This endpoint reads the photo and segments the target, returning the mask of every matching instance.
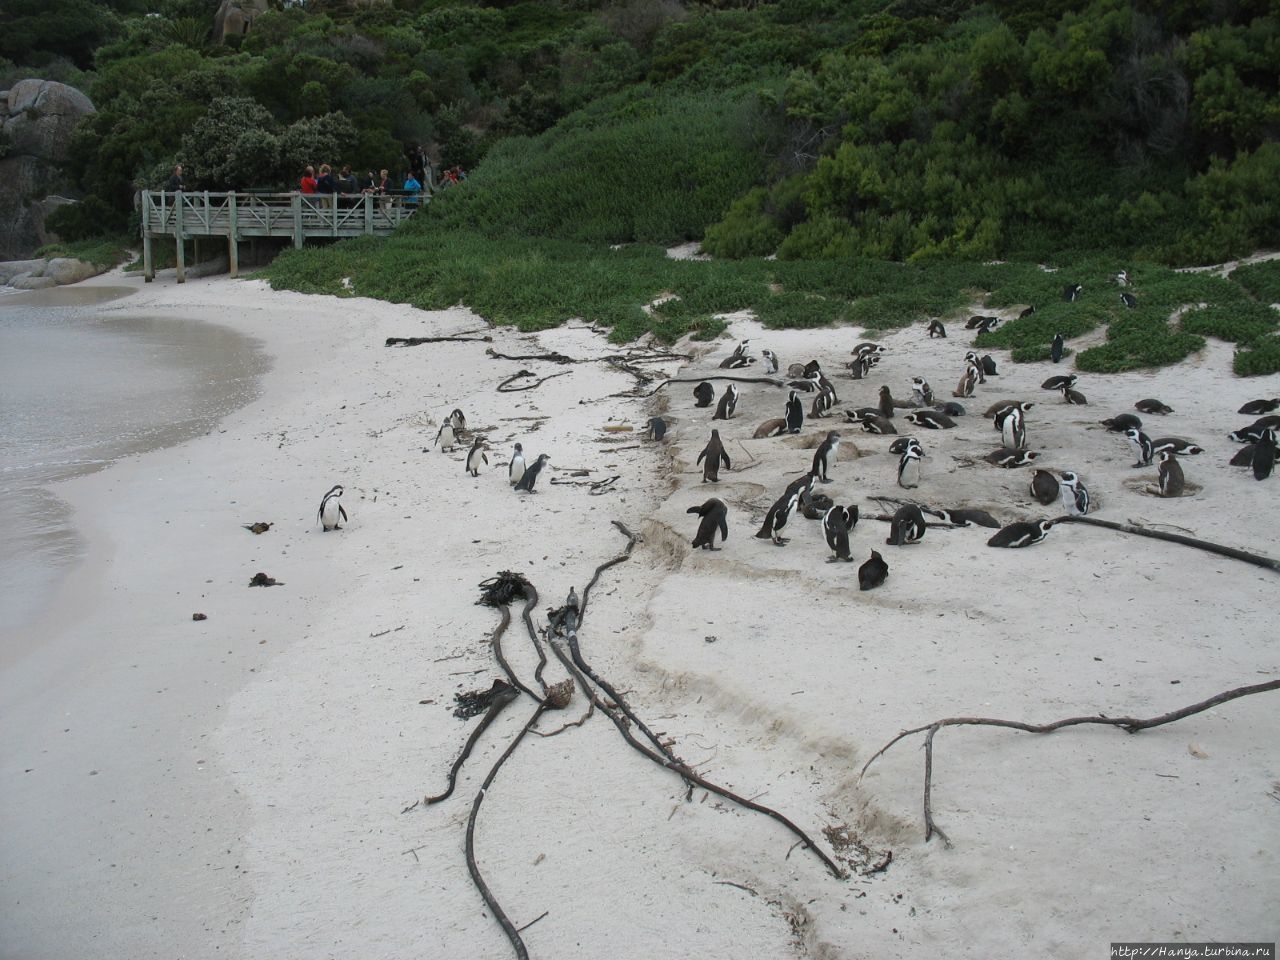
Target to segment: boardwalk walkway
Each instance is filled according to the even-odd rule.
[[[402,196],[349,196],[290,193],[268,194],[143,191],[141,195],[144,275],[147,282],[154,280],[152,239],[173,237],[176,243],[177,282],[185,282],[184,239],[203,237],[227,237],[230,276],[238,276],[238,242],[244,238],[289,237],[298,249],[308,237],[341,238],[368,235],[388,236],[419,208]]]

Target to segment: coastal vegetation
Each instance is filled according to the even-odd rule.
[[[1036,306],[1036,312],[981,338],[979,345],[1012,349],[1014,360],[1040,360],[1055,332],[1073,337],[1106,325],[1106,339],[1074,356],[1081,370],[1112,371],[1177,362],[1212,337],[1235,342],[1237,374],[1280,371],[1276,267],[1263,263],[1221,278],[1171,268],[1227,260],[1280,244],[1280,15],[1265,0],[1156,4],[1143,0],[986,0],[523,0],[393,0],[370,4],[325,0],[285,3],[256,17],[249,34],[212,42],[213,0],[77,0],[86,15],[43,23],[32,44],[0,40],[0,71],[14,77],[33,70],[83,86],[99,108],[79,132],[74,172],[86,201],[55,215],[55,228],[72,241],[129,224],[134,184],[159,185],[177,160],[196,189],[291,188],[304,163],[334,162],[403,173],[406,144],[422,143],[439,166],[469,169],[469,180],[445,191],[389,241],[359,240],[283,254],[266,273],[273,284],[335,295],[348,276],[357,293],[431,307],[465,302],[491,320],[536,330],[578,316],[612,327],[614,338],[712,336],[723,327],[715,314],[750,308],[772,327],[852,322],[878,329],[936,316],[962,321],[971,304]],[[41,11],[35,0],[11,0],[0,17],[0,38]],[[662,248],[696,240],[713,261],[670,261]],[[1130,271],[1137,306],[1125,307],[1111,276]],[[1080,301],[1061,300],[1066,282],[1085,284]]]

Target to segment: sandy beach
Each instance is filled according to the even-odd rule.
[[[527,696],[508,707],[479,742],[450,800],[401,811],[437,791],[475,723],[452,717],[453,696],[501,677],[489,641],[499,613],[477,603],[479,583],[506,569],[523,573],[540,592],[535,623],[627,545],[613,520],[642,536],[629,559],[601,575],[579,638],[586,658],[696,773],[784,813],[850,873],[838,880],[779,823],[683,782],[634,753],[600,712],[552,737],[525,737],[487,793],[476,823],[476,860],[534,957],[729,958],[1103,957],[1112,941],[1280,940],[1280,761],[1275,692],[1246,697],[1139,735],[1085,726],[1046,736],[975,726],[942,730],[934,740],[933,814],[954,845],[923,841],[921,738],[903,740],[859,777],[864,762],[901,730],[957,715],[1039,722],[1086,715],[1150,717],[1280,675],[1274,623],[1277,573],[1185,547],[1067,523],[1029,550],[991,550],[984,528],[930,529],[920,544],[887,547],[875,495],[988,510],[1003,522],[1061,514],[1029,499],[1029,469],[1000,470],[981,460],[999,441],[982,411],[1001,399],[1035,400],[1026,431],[1045,468],[1079,471],[1096,499],[1096,517],[1174,531],[1276,557],[1278,483],[1227,465],[1242,402],[1280,394],[1279,377],[1243,382],[1230,374],[1231,346],[1216,341],[1184,364],[1157,371],[1080,379],[1087,407],[1038,388],[1053,366],[999,364],[952,430],[915,432],[927,451],[920,488],[900,490],[888,438],[865,434],[840,411],[873,403],[882,383],[904,400],[920,374],[948,401],[972,339],[952,317],[947,340],[928,340],[921,325],[878,338],[888,352],[866,381],[834,376],[841,409],[790,437],[751,439],[760,422],[783,415],[785,388],[743,383],[736,418],[715,425],[682,383],[637,400],[633,376],[607,363],[495,359],[556,351],[584,361],[624,352],[581,322],[533,336],[491,326],[463,307],[430,313],[370,300],[275,293],[259,281],[156,281],[118,274],[90,282],[137,287],[134,295],[99,308],[222,326],[256,339],[272,362],[255,399],[206,435],[59,485],[88,551],[33,634],[28,655],[0,670],[0,958],[491,958],[514,954],[468,877],[463,837],[479,785],[535,709]],[[861,507],[850,563],[830,563],[819,522],[793,516],[785,548],[753,537],[767,509],[830,428],[842,432],[841,455],[821,493]],[[676,345],[691,358],[643,365],[660,376],[713,376],[738,339],[837,374],[861,330],[768,331],[744,315],[715,343]],[[1143,419],[1151,436],[1186,436],[1207,450],[1182,462],[1195,494],[1170,501],[1148,494],[1156,469],[1134,469],[1130,445],[1097,422],[1156,396],[1176,412]],[[489,442],[487,472],[467,476],[464,445],[446,454],[432,444],[453,407]],[[729,538],[720,552],[692,551],[693,507],[713,495],[729,504]],[[512,493],[505,467],[514,443],[551,458],[533,496]],[[711,486],[695,463],[716,425],[733,464]],[[529,684],[538,660],[517,619],[504,644],[514,671]],[[330,486],[344,485],[345,527],[323,534],[315,511]],[[891,565],[884,587],[859,593],[856,570],[874,547]],[[525,368],[547,379],[535,390],[500,394],[495,387]],[[547,733],[587,712],[581,689],[567,709],[539,721]],[[386,337],[475,337],[471,340],[388,349]],[[654,414],[671,424],[662,443],[643,436]],[[258,571],[281,585],[249,588]]]

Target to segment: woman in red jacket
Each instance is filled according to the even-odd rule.
[[[300,181],[300,192],[303,194],[315,194],[317,191],[317,181],[314,175],[314,168],[311,166],[307,166]]]

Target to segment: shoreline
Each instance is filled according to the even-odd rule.
[[[719,425],[735,460],[712,491],[694,464],[711,424],[683,383],[654,403],[673,424],[663,448],[640,439],[650,404],[614,396],[634,380],[597,362],[566,367],[485,357],[555,350],[584,358],[618,351],[580,324],[529,335],[489,327],[492,341],[386,349],[385,336],[445,336],[486,327],[473,313],[272,292],[256,280],[141,286],[139,304],[259,332],[271,364],[257,398],[206,435],[65,484],[91,547],[72,591],[93,609],[62,603],[44,685],[4,672],[4,877],[13,922],[0,935],[0,958],[108,954],[133,957],[504,956],[510,949],[467,878],[461,843],[472,796],[530,711],[517,701],[481,739],[449,802],[401,814],[403,807],[437,789],[472,726],[451,717],[452,695],[500,676],[488,644],[497,612],[475,604],[478,583],[505,569],[525,571],[540,592],[535,621],[626,545],[609,521],[619,519],[646,539],[593,590],[583,652],[684,759],[718,782],[779,809],[824,843],[848,829],[876,857],[893,850],[887,871],[837,882],[773,822],[698,792],[685,804],[680,780],[631,753],[602,716],[551,738],[528,738],[503,769],[478,816],[477,856],[498,899],[520,926],[534,955],[924,957],[956,944],[997,957],[1031,947],[1082,960],[1115,939],[1276,939],[1266,894],[1280,840],[1267,785],[1280,776],[1269,701],[1255,696],[1136,738],[1101,731],[1043,737],[955,730],[938,738],[933,808],[957,849],[921,843],[919,749],[903,743],[858,780],[859,767],[900,729],[959,712],[1040,721],[1081,712],[1159,713],[1280,671],[1268,634],[1274,577],[1217,559],[1076,527],[1024,552],[988,550],[982,530],[940,530],[912,548],[884,548],[891,580],[869,595],[848,586],[858,564],[829,564],[817,523],[794,517],[785,549],[751,537],[782,480],[807,467],[816,421],[798,438],[750,440],[755,424],[781,413],[783,390],[746,388],[737,419]],[[963,463],[992,433],[978,415],[990,401],[1023,394],[1042,403],[1028,427],[1059,469],[1082,469],[1109,519],[1143,517],[1267,551],[1266,532],[1253,522],[1275,493],[1221,463],[1217,406],[1238,406],[1228,347],[1212,344],[1203,356],[1168,370],[1090,379],[1090,407],[1065,407],[1037,394],[1044,365],[1008,366],[972,404],[972,422],[930,437],[921,500],[955,498],[1012,519],[1030,514],[1023,473]],[[1215,445],[1186,466],[1202,492],[1170,503],[1140,493],[1124,442],[1089,424],[1161,393],[1180,413],[1167,427]],[[883,370],[866,382],[836,381],[846,408],[922,371],[940,393],[966,343],[890,333]],[[843,503],[896,492],[887,439],[858,434],[838,419],[848,446],[824,491]],[[818,355],[833,370],[858,330],[770,331],[737,317],[730,330],[792,361]],[[440,418],[457,405],[491,442],[489,472],[466,477],[461,457],[431,449]],[[730,540],[718,554],[692,553],[689,507],[714,494],[730,502]],[[511,493],[502,467],[514,441],[553,458],[533,497]],[[319,495],[342,482],[350,523],[329,535],[314,526]],[[731,343],[688,344],[692,363],[654,365],[669,376],[710,372]],[[493,385],[525,367],[560,376],[527,393],[494,394]],[[620,481],[600,497],[567,483],[571,466]],[[518,676],[530,678],[537,660],[513,630],[506,649]],[[866,516],[853,536],[859,562],[886,531]],[[584,713],[580,692],[547,730]],[[274,589],[247,588],[259,569],[284,582]],[[239,527],[259,519],[276,525],[258,538]],[[57,662],[77,643],[89,661]]]

